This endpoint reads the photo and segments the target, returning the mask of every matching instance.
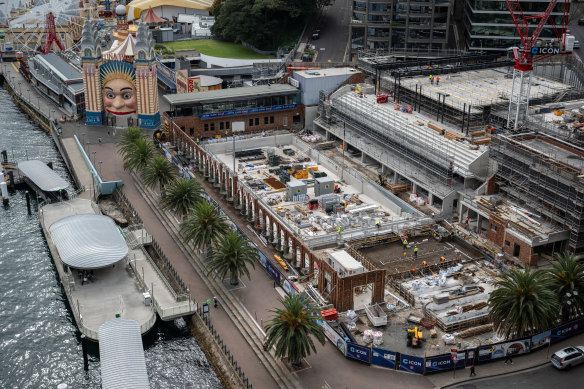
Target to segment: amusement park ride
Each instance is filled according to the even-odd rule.
[[[509,129],[513,120],[513,129],[517,130],[520,119],[525,118],[528,110],[531,84],[531,77],[534,63],[555,55],[564,55],[572,52],[575,37],[567,34],[567,26],[570,0],[550,0],[544,13],[525,15],[518,0],[505,0],[516,27],[522,44],[521,48],[512,48],[515,62],[509,108],[507,119],[507,127]],[[538,39],[543,28],[548,21],[552,27],[555,36],[555,40],[545,42]],[[554,18],[550,16],[557,4],[562,4],[562,15],[561,24],[557,26]],[[529,24],[537,23],[535,28]],[[533,31],[530,35],[529,30]]]

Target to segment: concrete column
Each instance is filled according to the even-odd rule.
[[[394,170],[393,182],[398,182],[399,180],[399,175],[396,170],[395,172]]]

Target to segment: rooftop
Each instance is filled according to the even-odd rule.
[[[44,64],[44,66],[52,71],[65,83],[73,81],[82,81],[82,74],[76,69],[67,62],[60,57],[55,54],[50,54],[44,55],[38,54],[35,58],[40,62]]]
[[[103,324],[99,328],[99,347],[102,384],[103,389],[127,388],[140,389],[150,389],[149,384],[140,329],[140,325],[135,320],[118,318],[109,321]]]
[[[97,269],[112,265],[123,259],[128,253],[128,247],[123,237],[112,219],[106,216],[91,214],[83,214],[66,217],[55,222],[48,227],[59,254],[61,260],[70,267],[78,269]]]
[[[52,192],[65,189],[69,187],[69,183],[62,178],[44,163],[38,160],[30,160],[26,161],[22,161],[18,162],[18,168],[22,174],[32,181],[37,186],[42,190],[48,192]]]
[[[508,104],[512,86],[512,73],[503,69],[485,69],[441,75],[439,85],[430,83],[428,75],[401,79],[401,86],[413,91],[418,87],[422,86],[422,95],[436,100],[439,92],[447,95],[445,104],[462,110],[466,102],[467,111],[469,106],[473,106],[473,111],[478,112],[482,111],[481,106],[496,104]],[[551,96],[572,89],[572,86],[534,75],[532,75],[532,85],[530,89],[530,99],[546,96]],[[393,77],[391,81],[393,86]]]
[[[266,85],[226,89],[207,91],[165,95],[163,97],[172,105],[196,104],[218,102],[238,100],[246,99],[251,97],[283,95],[293,95],[299,92],[298,89],[288,84],[273,84]]]
[[[344,250],[336,250],[329,253],[330,257],[331,257],[342,267],[347,270],[353,270],[360,269],[364,266]]]
[[[584,167],[584,150],[580,148],[571,145],[559,139],[552,138],[552,137],[540,134],[530,134],[517,137],[513,137],[513,139],[528,147],[536,152],[541,154],[553,160],[558,161],[571,166],[577,169],[579,169],[581,174]]]
[[[189,77],[191,78],[195,78],[199,79],[200,86],[205,87],[217,85],[222,83],[223,81],[222,79],[217,77],[206,75],[196,75],[194,76]]]
[[[344,75],[350,75],[356,73],[360,73],[360,71],[354,68],[350,67],[342,67],[340,68],[328,68],[309,70],[304,70],[294,71],[295,75],[299,75],[303,78],[311,79],[312,78],[319,78],[335,76]]]

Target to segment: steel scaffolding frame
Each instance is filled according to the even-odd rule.
[[[490,156],[497,161],[499,167],[496,180],[501,192],[553,223],[570,229],[569,248],[575,252],[584,251],[584,183],[582,179],[580,170],[541,152],[524,145],[519,141],[540,137],[534,133],[527,133],[512,137],[497,135],[492,137],[490,148]],[[561,140],[552,139],[566,147],[571,145],[563,145]]]

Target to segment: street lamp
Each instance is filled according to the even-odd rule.
[[[21,82],[18,82],[19,90],[21,97],[22,95]]]
[[[95,169],[95,157],[96,151],[92,151],[91,154],[93,159],[92,163]]]
[[[82,134],[82,148],[84,148],[85,144],[85,139],[84,141],[86,133],[82,133],[81,136]]]
[[[102,177],[102,162],[101,160],[98,162],[99,166],[99,172],[100,178],[104,179]]]

